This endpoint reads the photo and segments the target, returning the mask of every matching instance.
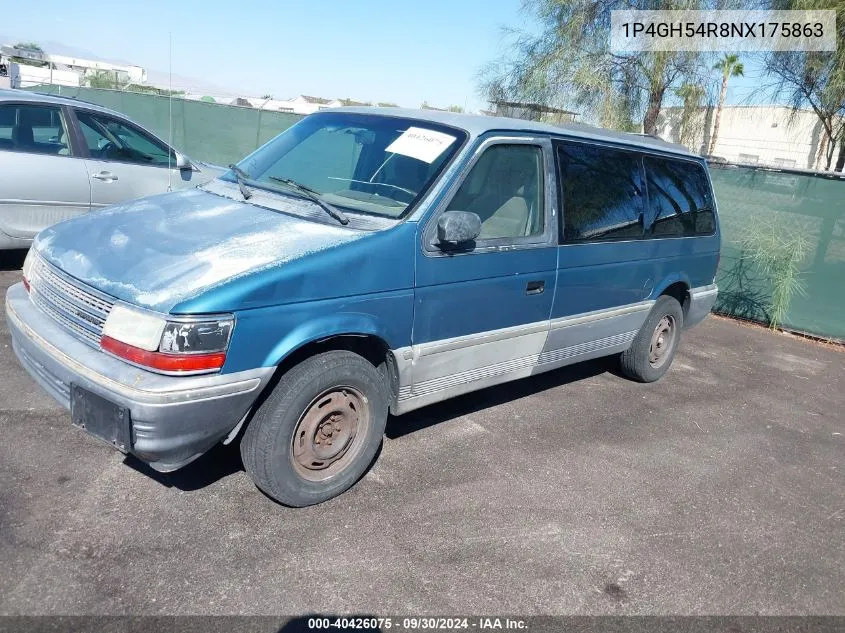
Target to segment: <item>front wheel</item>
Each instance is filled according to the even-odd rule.
[[[663,294],[655,303],[648,317],[632,343],[631,347],[620,355],[620,366],[623,374],[632,379],[641,382],[654,382],[663,376],[671,364],[677,349],[683,324],[683,310],[675,298]]]
[[[268,495],[286,505],[298,507],[319,503],[341,494],[355,484],[368,469],[381,443],[388,412],[388,402],[384,380],[378,369],[365,359],[349,351],[331,351],[310,358],[288,371],[280,380],[248,426],[241,443],[241,454],[245,468],[255,484]]]

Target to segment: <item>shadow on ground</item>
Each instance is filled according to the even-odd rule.
[[[584,362],[527,378],[487,388],[420,409],[401,416],[389,416],[385,433],[389,439],[395,439],[455,418],[500,405],[506,402],[526,397],[560,386],[610,372],[615,373],[615,357],[609,357]]]
[[[239,450],[239,440],[228,445],[218,444],[195,461],[178,470],[167,473],[158,472],[142,461],[129,454],[123,462],[128,466],[167,487],[174,487],[183,491],[194,491],[204,488],[232,475],[244,470]]]
[[[19,270],[22,268],[24,260],[28,251],[26,250],[0,250],[0,271],[10,271]]]
[[[396,439],[456,418],[500,405],[506,402],[530,396],[557,387],[615,370],[613,359],[597,359],[529,378],[491,387],[417,410],[403,416],[389,416],[385,432],[387,439]],[[237,439],[228,445],[218,444],[195,461],[178,470],[168,473],[158,472],[145,463],[130,455],[125,458],[126,465],[167,487],[174,487],[182,491],[195,491],[206,487],[234,474],[245,471],[238,449],[243,430]]]

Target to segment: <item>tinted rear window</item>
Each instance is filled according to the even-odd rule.
[[[580,143],[562,142],[557,147],[558,159],[563,197],[563,239],[567,242],[596,241],[620,239],[636,239],[643,236],[644,190],[641,178],[640,159],[637,153]]]
[[[644,158],[649,204],[649,218],[652,225],[651,234],[655,237],[680,237],[711,234],[715,231],[715,215],[711,189],[704,169],[698,164],[686,161],[647,157]]]

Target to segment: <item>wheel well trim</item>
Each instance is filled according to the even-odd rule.
[[[349,337],[371,338],[376,340],[387,350],[396,349],[390,342],[390,338],[386,329],[380,322],[368,315],[358,314],[340,314],[303,323],[286,334],[271,348],[264,360],[264,366],[278,366],[293,354],[311,344],[320,343],[334,338]]]
[[[656,299],[663,295],[674,296],[666,291],[673,286],[679,285],[683,287],[683,294],[680,301],[682,315],[685,321],[688,315],[691,303],[691,296],[690,292],[692,286],[688,276],[683,273],[673,273],[665,278],[660,285],[655,287],[655,291],[652,296]]]
[[[655,285],[651,298],[656,300],[660,296],[664,294],[668,288],[679,283],[684,284],[687,294],[692,286],[687,275],[681,272],[675,272],[666,276],[660,283]]]

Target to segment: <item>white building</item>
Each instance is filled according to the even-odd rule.
[[[291,99],[283,100],[271,98],[241,97],[214,97],[215,102],[230,105],[234,105],[259,109],[266,111],[271,111],[307,115],[318,111],[345,106],[367,106],[372,104],[348,99],[328,99],[304,95],[300,95]],[[206,98],[199,94],[187,93],[184,98],[199,100]]]
[[[7,67],[12,88],[26,88],[46,83],[55,85],[76,86],[85,85],[85,77],[97,73],[109,73],[117,83],[145,83],[147,78],[146,71],[143,67],[53,54],[37,50],[6,45],[0,47],[0,55]],[[33,64],[11,62],[10,58],[30,60]]]
[[[715,120],[715,107],[703,107],[688,125],[690,129],[686,131],[682,130],[682,107],[664,109],[658,121],[658,134],[664,139],[685,144],[692,150],[704,155],[711,154],[737,163],[762,165],[784,168],[823,169],[826,165],[823,129],[821,122],[812,110],[801,110],[794,112],[785,105],[723,106],[715,147],[710,150]],[[838,147],[834,151],[832,166],[836,163]]]
[[[9,67],[9,77],[11,87],[24,89],[29,87],[47,84],[63,86],[80,86],[81,74],[73,70],[57,68],[52,65],[45,67],[38,67],[25,64],[11,63]]]
[[[338,107],[342,105],[341,101],[304,95],[300,95],[290,99],[282,99],[251,97],[215,98],[218,103],[256,108],[261,110],[282,112],[305,115],[329,108]]]
[[[278,110],[291,112],[304,115],[323,110],[345,106],[368,106],[372,103],[361,102],[348,99],[329,99],[304,95],[300,95],[290,100],[279,103]]]

